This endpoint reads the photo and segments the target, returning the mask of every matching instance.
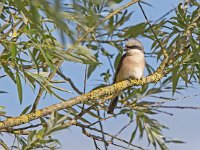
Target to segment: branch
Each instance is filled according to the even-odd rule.
[[[74,84],[71,79],[65,76],[61,71],[57,71],[57,74],[61,77],[67,82],[69,83],[74,90],[75,91],[79,94],[80,94],[80,95],[84,93],[80,91]]]
[[[78,96],[62,102],[47,107],[28,114],[12,118],[9,118],[5,120],[0,122],[0,129],[2,129],[19,125],[24,124],[37,119],[48,115],[55,111],[59,111],[60,110],[68,108],[66,107],[71,107],[79,103],[82,103],[88,101],[94,101],[98,99],[106,97],[116,92],[121,91],[131,86],[135,86],[142,85],[149,83],[153,83],[157,82],[161,79],[162,79],[165,74],[164,72],[163,74],[163,69],[164,69],[167,63],[167,59],[164,59],[160,66],[155,73],[139,80],[131,79],[133,80],[127,80],[117,83],[113,85],[97,89],[85,94]]]
[[[76,123],[76,126],[78,126],[82,128],[83,129],[84,127],[85,131],[87,129],[93,131],[95,131],[99,133],[102,133],[107,136],[111,137],[111,139],[114,139],[126,144],[127,144],[135,148],[137,148],[143,150],[145,150],[141,147],[136,145],[134,145],[131,143],[127,142],[127,141],[117,137],[117,136],[112,135],[106,132],[104,132],[96,128],[86,126],[82,124],[78,123]],[[113,142],[113,140],[109,141],[107,141],[107,144],[112,144],[116,146],[117,146],[119,145],[115,145]],[[103,142],[105,141],[100,140]]]
[[[85,35],[84,35],[77,40],[77,42],[81,42],[86,38],[88,34],[92,32],[100,25],[109,19],[113,16],[121,11],[126,8],[130,6],[139,1],[141,0],[131,0],[133,1],[129,2],[121,7],[117,9],[110,14],[106,16],[103,20],[99,22],[95,25],[93,27],[89,28]],[[44,91],[44,89],[42,88],[40,88],[35,100],[33,106],[31,110],[31,113],[35,111],[39,103],[41,97]],[[55,66],[56,66],[54,70],[49,76],[47,80],[49,81],[53,78],[55,74],[58,70],[64,61],[63,59],[59,61]],[[65,52],[68,53],[72,52],[71,51],[71,49],[69,49]]]
[[[155,38],[155,39],[158,43],[161,48],[162,52],[163,50],[164,57],[168,57],[168,55],[161,42],[158,38],[155,32],[154,31],[152,26],[146,15],[146,13],[145,13],[143,8],[140,3],[139,1],[138,3],[139,7],[140,7],[145,18],[145,19],[149,25],[150,29],[152,32]]]

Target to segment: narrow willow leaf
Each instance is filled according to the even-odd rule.
[[[166,143],[178,143],[182,144],[183,143],[187,143],[183,141],[178,139],[173,139],[171,140],[167,140]]]
[[[2,12],[4,6],[2,2],[0,2],[0,17]]]
[[[0,91],[0,94],[9,93],[5,91],[4,91]]]
[[[17,49],[16,44],[12,43],[10,43],[10,48],[12,59],[15,60],[16,58],[17,53]]]
[[[20,102],[21,105],[22,103],[23,96],[22,89],[21,80],[19,74],[19,72],[16,72],[16,81],[18,93],[19,98]]]
[[[146,27],[147,23],[141,23],[139,24],[138,24],[129,28],[126,32],[125,31],[124,37],[129,37],[127,38],[134,37],[135,37],[144,32]]]
[[[39,72],[39,68],[38,64],[33,55],[31,51],[28,49],[29,55],[30,55],[34,65],[35,65],[37,72],[38,74]]]
[[[194,55],[193,55],[195,59],[199,64],[200,66],[200,57],[199,46],[193,38],[192,37],[190,41],[192,42],[190,42],[192,47],[192,52],[193,50]],[[197,46],[198,46],[198,47],[197,48]]]
[[[15,77],[13,73],[9,67],[5,65],[1,64],[4,69],[4,70],[7,74],[13,81],[14,82],[16,83]]]
[[[44,52],[43,48],[41,46],[40,50],[45,60],[51,69],[54,70],[55,69],[53,65],[49,59],[48,56],[48,54]]]
[[[63,92],[71,93],[71,91],[65,89],[60,87],[55,86],[52,84],[50,84],[51,87],[60,91],[65,91]]]
[[[176,90],[179,79],[180,75],[179,76],[178,69],[180,68],[175,68],[172,73],[172,92],[173,96]]]
[[[29,109],[30,109],[31,105],[28,106],[24,109],[20,115],[22,115],[26,114]]]
[[[4,25],[0,27],[0,33],[4,31],[9,25],[10,27],[10,23],[5,23]]]
[[[137,126],[133,132],[132,133],[131,138],[129,142],[129,143],[133,143],[132,142],[134,139],[138,128]]]
[[[95,64],[89,64],[87,76],[88,79],[97,67],[97,65]]]
[[[81,60],[86,62],[87,63],[98,63],[94,55],[93,53],[92,55],[92,51],[88,48],[84,46],[80,45],[70,45],[69,48],[74,50],[74,53],[79,54],[77,55],[80,60],[81,58]]]

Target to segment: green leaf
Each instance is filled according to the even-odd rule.
[[[22,115],[26,114],[29,109],[30,109],[31,105],[28,106],[24,109],[20,115]]]
[[[182,144],[183,143],[187,143],[183,141],[178,139],[173,139],[171,140],[167,140],[166,143],[178,143]]]
[[[176,90],[179,79],[180,76],[178,70],[180,68],[176,67],[173,71],[172,74],[172,92],[173,96]]]
[[[17,48],[16,44],[12,43],[10,43],[10,48],[12,59],[15,60],[16,58],[17,52]]]
[[[3,9],[3,7],[4,7],[2,2],[0,2],[0,17]]]
[[[93,64],[89,64],[87,76],[88,79],[97,67],[99,65]]]
[[[132,143],[133,139],[134,140],[138,127],[136,127],[134,131],[132,133],[131,138],[129,143]]]
[[[129,28],[127,28],[129,29],[125,32],[124,37],[130,38],[131,37],[135,37],[142,33],[144,33],[144,32],[146,28],[147,23],[141,23],[139,24],[138,24]]]
[[[51,61],[50,62],[51,58],[50,60],[47,53],[46,54],[42,47],[40,47],[40,50],[45,60],[51,69],[54,70],[55,69]]]
[[[131,121],[132,119],[133,121],[133,115],[134,117],[133,111],[129,111],[128,115]]]
[[[5,23],[4,25],[0,27],[0,33],[4,31],[7,27],[11,25],[10,23]]]
[[[200,55],[199,48],[199,44],[197,44],[197,42],[192,38],[190,39],[191,43],[190,41],[192,48],[192,52],[195,54],[193,55],[195,59],[199,64],[200,66]]]
[[[92,51],[88,48],[79,44],[80,45],[70,45],[69,48],[74,50],[73,51],[76,55],[77,53],[77,57],[81,60],[84,62],[82,63],[94,63],[98,64],[98,63],[94,55],[93,53],[92,55]]]
[[[22,104],[23,95],[22,90],[21,80],[18,72],[16,72],[16,81],[18,93],[19,101],[20,99],[20,104]]]
[[[29,55],[30,55],[34,65],[35,65],[36,69],[37,69],[37,73],[39,73],[39,68],[38,64],[33,55],[31,51],[28,49]]]
[[[15,77],[13,73],[9,67],[5,65],[1,64],[4,70],[11,79],[16,83]]]
[[[5,109],[5,106],[0,106],[0,110]]]

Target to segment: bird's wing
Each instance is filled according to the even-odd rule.
[[[122,69],[122,64],[124,63],[122,63],[126,55],[125,53],[120,60],[120,61],[117,68],[113,82],[114,83],[116,83],[117,76],[120,71],[121,67]]]

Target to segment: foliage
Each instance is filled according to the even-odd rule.
[[[200,25],[199,21],[200,15],[200,3],[194,0],[184,3],[180,3],[175,10],[175,15],[170,18],[165,16],[150,25],[148,20],[141,22],[132,22],[132,25],[127,25],[134,12],[127,8],[132,5],[137,5],[136,1],[131,1],[126,4],[120,0],[111,1],[103,0],[74,0],[70,2],[55,0],[51,1],[43,0],[2,0],[0,7],[0,45],[1,43],[0,65],[1,73],[0,80],[10,79],[17,87],[19,103],[22,104],[26,100],[22,97],[28,85],[35,91],[40,89],[36,99],[22,111],[21,115],[25,115],[31,112],[35,112],[44,93],[55,96],[58,100],[65,101],[64,94],[68,94],[71,90],[63,88],[62,84],[70,85],[72,91],[82,95],[85,91],[81,91],[71,79],[63,74],[60,68],[64,62],[72,62],[81,64],[86,67],[85,78],[85,82],[91,79],[94,72],[101,66],[106,64],[106,71],[98,72],[99,78],[102,82],[93,89],[95,89],[109,85],[112,81],[112,73],[116,68],[122,55],[124,42],[129,38],[134,38],[140,36],[152,41],[151,53],[145,53],[147,59],[149,57],[160,64],[165,57],[165,52],[169,59],[165,71],[166,76],[158,83],[144,85],[139,88],[131,87],[124,91],[121,96],[121,110],[117,109],[115,116],[128,116],[131,125],[135,120],[134,129],[129,140],[127,141],[104,131],[102,121],[107,120],[113,117],[105,115],[108,104],[105,99],[100,99],[95,102],[89,101],[83,104],[78,104],[69,108],[65,108],[61,111],[56,112],[52,112],[51,116],[45,116],[36,121],[31,122],[36,125],[24,125],[21,127],[8,128],[1,131],[14,134],[15,138],[14,143],[12,147],[18,149],[31,149],[35,148],[56,149],[60,146],[59,140],[55,138],[51,135],[55,132],[74,126],[82,129],[83,133],[94,140],[96,148],[98,148],[96,141],[103,142],[107,148],[109,144],[125,148],[130,145],[133,148],[144,149],[132,143],[137,135],[144,140],[145,134],[148,141],[155,149],[159,147],[164,150],[168,149],[166,143],[170,142],[177,143],[182,143],[178,140],[168,139],[162,133],[163,129],[168,129],[165,125],[160,124],[154,117],[157,114],[163,112],[160,110],[163,103],[155,101],[160,99],[171,100],[171,97],[163,97],[161,93],[168,92],[180,92],[193,83],[198,83],[200,74],[200,58],[199,47]],[[148,74],[152,74],[156,70],[155,66],[147,63],[147,68]],[[2,117],[8,118],[7,114],[9,110],[5,111],[4,106],[0,106]],[[3,133],[0,144],[3,148],[9,149],[3,138]],[[112,50],[118,50],[116,58],[115,58]],[[7,91],[0,90],[0,94],[6,94]],[[143,99],[151,97],[151,102]],[[120,144],[114,143],[114,140],[118,140]],[[115,5],[122,6],[118,8],[114,8]],[[149,4],[140,2],[144,5]],[[107,59],[108,63],[103,61]],[[24,86],[24,82],[28,84]]]

